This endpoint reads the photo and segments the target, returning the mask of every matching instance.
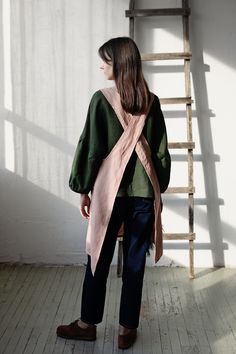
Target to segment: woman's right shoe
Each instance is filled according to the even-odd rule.
[[[67,325],[61,325],[57,327],[57,335],[60,337],[67,339],[83,340],[88,341],[92,341],[96,340],[96,326],[94,325],[90,325],[89,324],[87,328],[83,328],[79,326],[78,325],[78,320],[77,320]]]
[[[124,334],[119,334],[118,337],[118,345],[119,349],[127,349],[131,347],[134,343],[136,341],[137,335],[137,329],[130,329],[126,328]]]

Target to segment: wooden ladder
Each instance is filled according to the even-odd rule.
[[[154,53],[142,54],[142,60],[145,61],[168,60],[184,60],[185,91],[185,97],[161,98],[160,101],[161,105],[178,104],[186,105],[187,141],[183,142],[170,142],[168,146],[171,149],[185,149],[187,152],[188,174],[188,187],[169,187],[165,193],[186,193],[188,196],[188,233],[164,233],[163,238],[166,240],[189,240],[189,277],[194,279],[194,261],[193,256],[194,250],[193,243],[195,239],[194,226],[194,195],[195,189],[193,185],[193,150],[196,144],[193,142],[192,129],[192,103],[191,92],[190,61],[191,57],[189,35],[189,17],[190,13],[189,2],[188,0],[182,0],[182,8],[146,9],[135,9],[135,0],[130,0],[129,8],[126,12],[126,17],[129,17],[129,36],[134,39],[134,30],[135,18],[139,17],[156,16],[182,16],[183,32],[183,52],[173,53]],[[119,237],[117,274],[120,276],[122,267],[122,237]]]

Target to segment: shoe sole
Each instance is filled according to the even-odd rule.
[[[134,344],[133,342],[131,345],[127,346],[118,346],[118,348],[123,350],[131,348]]]
[[[65,336],[58,334],[57,335],[57,336],[65,339],[81,340],[86,341],[95,341],[96,339],[96,337],[77,337],[79,336],[75,337],[71,337]]]

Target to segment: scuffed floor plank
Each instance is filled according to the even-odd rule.
[[[97,340],[93,342],[71,341],[56,337],[56,327],[62,323],[69,323],[79,317],[83,277],[85,268],[81,266],[49,267],[25,265],[16,265],[0,264],[0,354],[7,354],[61,354],[120,354],[124,352],[117,348],[120,294],[122,279],[116,277],[116,268],[112,266],[107,285],[107,295],[103,322],[97,326]],[[126,350],[126,354],[216,354],[221,353],[236,354],[236,270],[223,268],[207,269],[195,269],[196,277],[193,281],[188,279],[187,269],[183,268],[154,267],[146,269],[144,282],[142,303],[137,341],[132,348]]]

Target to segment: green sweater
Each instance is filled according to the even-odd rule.
[[[104,96],[101,91],[96,91],[92,98],[89,107],[86,122],[78,143],[73,162],[69,183],[70,188],[75,192],[84,194],[88,194],[93,188],[102,160],[109,154],[113,147],[117,142],[123,132],[123,129],[115,112]],[[143,132],[150,146],[152,153],[152,158],[159,182],[161,192],[164,192],[168,186],[170,177],[170,170],[171,162],[167,144],[167,137],[165,124],[158,97],[154,95],[154,100],[146,120]],[[153,188],[147,175],[135,152],[133,152],[124,173],[118,192],[117,196],[127,196],[154,197]],[[104,188],[106,188],[105,184],[104,180]]]

